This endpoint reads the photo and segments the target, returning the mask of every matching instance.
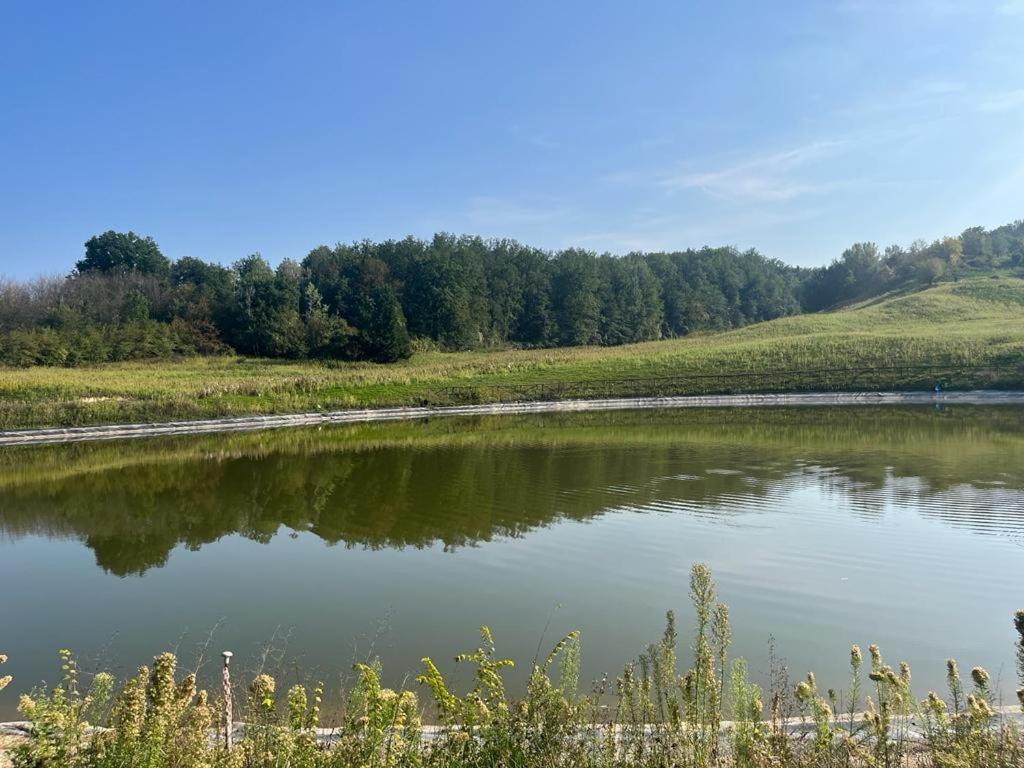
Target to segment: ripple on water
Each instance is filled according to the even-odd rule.
[[[208,627],[225,617],[224,645],[248,650],[280,624],[292,627],[290,647],[320,669],[338,663],[338,647],[373,630],[386,612],[396,629],[380,647],[386,671],[409,672],[425,652],[445,657],[473,642],[476,625],[493,624],[503,653],[529,660],[554,605],[557,629],[584,628],[584,677],[614,671],[659,634],[665,608],[679,611],[681,632],[692,629],[687,608],[688,571],[694,561],[711,564],[722,598],[730,604],[737,653],[749,656],[755,675],[766,667],[765,640],[773,633],[785,655],[816,671],[823,685],[842,684],[849,642],[880,642],[888,654],[915,662],[915,678],[924,690],[941,687],[945,656],[1012,670],[1009,617],[1019,604],[1024,565],[1024,425],[1019,417],[866,411],[761,414],[756,428],[712,414],[623,414],[556,422],[532,418],[493,430],[478,420],[439,435],[437,425],[374,425],[343,441],[344,430],[207,438],[197,451],[186,440],[53,449],[0,456],[0,582],[20,586],[5,608],[5,646],[20,681],[51,676],[53,650],[71,644],[88,654],[115,643],[126,667],[139,664],[188,627]],[[14,700],[0,697],[0,719],[12,713]]]

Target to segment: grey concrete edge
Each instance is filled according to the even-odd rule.
[[[260,415],[200,420],[0,431],[0,446],[15,446],[186,434],[246,431],[326,424],[348,424],[407,420],[451,416],[501,415],[629,410],[737,407],[899,405],[1024,405],[1024,391],[977,390],[961,392],[823,392],[766,394],[580,399],[549,401],[523,401],[455,406],[370,408],[274,415]]]
[[[893,734],[901,734],[910,740],[922,740],[925,735],[925,728],[918,718],[911,716],[898,718],[892,727]],[[816,725],[810,718],[793,717],[782,720],[781,727],[794,737],[814,732]],[[1024,714],[1019,706],[993,706],[995,716],[994,725],[1011,722],[1024,725]],[[8,736],[30,738],[32,734],[31,722],[23,721],[0,723],[0,736]],[[425,725],[420,728],[423,740],[429,742],[461,728],[436,725]],[[341,728],[319,728],[314,731],[318,742],[328,745],[341,737]],[[581,727],[596,734],[605,734],[610,727],[614,729],[617,736],[627,731],[627,727],[620,725],[594,724]],[[838,730],[849,727],[849,714],[831,720],[832,727]],[[243,722],[233,723],[232,734],[234,738],[242,739],[248,726]],[[735,727],[734,721],[721,721],[719,734],[726,735]],[[644,727],[645,733],[654,734],[658,726],[649,725]],[[853,720],[859,725],[863,719],[863,713],[856,713]],[[98,732],[106,728],[96,728]]]

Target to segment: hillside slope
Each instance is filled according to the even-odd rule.
[[[1016,278],[977,278],[869,301],[833,312],[788,317],[735,330],[625,346],[419,354],[401,364],[289,362],[233,357],[188,359],[178,362],[112,364],[76,369],[42,368],[0,370],[0,427],[62,425],[275,413],[378,405],[435,404],[570,397],[829,390],[929,389],[938,381],[949,388],[1024,387],[1024,280]]]

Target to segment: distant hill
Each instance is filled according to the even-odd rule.
[[[718,334],[683,340],[668,354],[684,371],[696,363],[701,370],[725,372],[764,371],[737,389],[812,389],[919,388],[937,380],[948,386],[1018,386],[1024,383],[1024,279],[1006,276],[971,278],[917,290],[890,293],[834,310],[781,318]],[[783,372],[772,382],[771,371]],[[856,369],[866,372],[856,376]]]
[[[986,277],[973,277],[926,288],[892,292],[828,311],[784,318],[753,325],[724,334],[720,338],[779,336],[791,333],[843,332],[931,333],[937,324],[943,324],[942,329],[945,333],[975,332],[990,322],[999,323],[1002,327],[1024,329],[1024,278],[997,273]]]

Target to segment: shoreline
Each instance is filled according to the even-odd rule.
[[[583,399],[501,402],[471,405],[373,408],[161,422],[112,424],[91,426],[38,428],[0,431],[0,447],[53,444],[175,435],[249,431],[330,424],[347,424],[425,419],[448,416],[509,415],[630,410],[705,408],[819,407],[826,406],[909,405],[1024,405],[1024,390],[973,390],[936,393],[931,391],[823,392]]]
[[[901,731],[910,741],[922,743],[926,740],[926,727],[920,718],[913,714],[898,716],[891,729],[891,733],[895,734]],[[815,725],[813,717],[796,715],[782,718],[777,723],[789,736],[794,738],[814,733]],[[27,721],[0,722],[0,738],[5,737],[27,741],[33,736],[31,723]],[[996,705],[991,707],[995,719],[1024,725],[1024,713],[1019,705]],[[449,726],[425,723],[421,727],[421,739],[427,743],[435,741],[447,733],[464,729],[460,726]],[[312,730],[318,744],[328,746],[338,741],[343,731],[342,726],[330,727],[319,727]],[[614,731],[618,737],[627,727],[620,723],[591,723],[583,729],[588,732],[601,732]],[[842,730],[848,727],[850,720],[849,713],[829,716],[829,726]],[[719,735],[726,738],[738,723],[732,720],[724,719],[719,722]],[[244,737],[247,724],[243,721],[234,721],[231,730],[236,742]],[[862,709],[853,714],[853,719],[859,726],[867,713]],[[643,727],[646,734],[653,736],[657,726],[653,723]],[[211,741],[225,729],[218,727],[209,730]],[[761,726],[771,726],[772,720],[758,720]],[[88,732],[87,736],[95,730],[106,731],[106,727],[92,727]]]

